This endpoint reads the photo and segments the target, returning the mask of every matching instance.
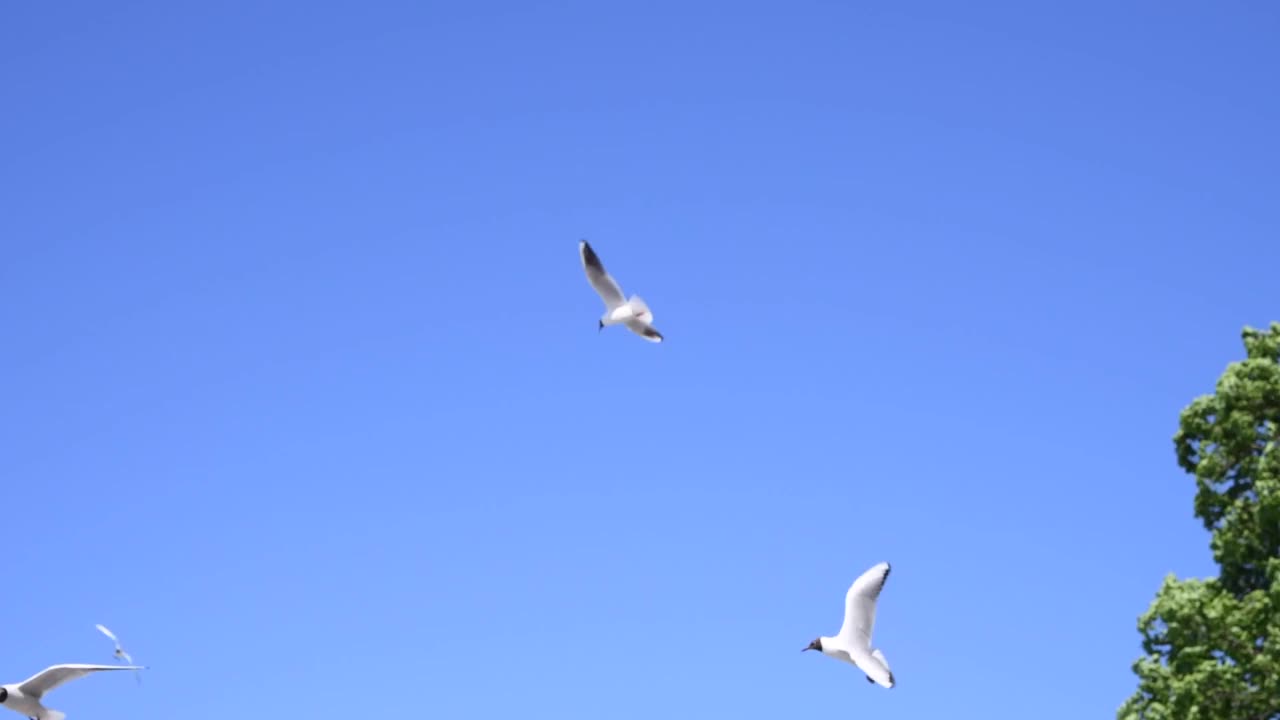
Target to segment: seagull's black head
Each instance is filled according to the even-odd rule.
[[[8,697],[8,691],[6,688],[0,687],[0,704],[4,704]]]
[[[811,642],[807,647],[801,651],[816,650],[820,652],[823,651],[822,642],[820,637]]]

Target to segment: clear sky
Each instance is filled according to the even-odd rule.
[[[18,681],[51,663],[111,661],[93,623],[107,623],[150,670],[140,688],[128,676],[81,679],[47,698],[74,720],[260,717],[583,718],[1108,718],[1135,687],[1136,622],[1165,576],[1216,573],[1171,443],[1179,411],[1242,354],[1240,327],[1280,319],[1280,101],[1275,90],[1280,12],[1270,3],[1010,3],[381,2],[9,3],[0,17],[0,327],[0,466],[5,619],[0,624],[0,682]],[[874,633],[899,682],[885,691],[848,666],[800,649],[840,626],[844,591],[855,576],[883,559],[893,564]],[[579,266],[578,239],[588,238],[625,290],[650,302],[664,345],[595,324],[603,309]]]

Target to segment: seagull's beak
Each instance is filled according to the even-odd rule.
[[[812,649],[812,647],[811,646],[807,646],[801,650],[803,651],[801,652],[807,651]]]

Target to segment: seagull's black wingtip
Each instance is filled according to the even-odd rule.
[[[603,265],[598,256],[588,242],[583,239],[580,243],[580,253],[584,262],[587,266],[600,272],[604,272]]]

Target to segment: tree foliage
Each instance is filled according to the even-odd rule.
[[[1174,439],[1179,465],[1196,479],[1195,513],[1211,533],[1211,549],[1220,569],[1220,577],[1206,580],[1166,578],[1149,610],[1138,620],[1145,655],[1133,665],[1140,687],[1119,709],[1118,720],[1280,720],[1280,325],[1277,321],[1268,331],[1246,328],[1242,334],[1248,358],[1228,365],[1213,394],[1197,398],[1184,410]]]

